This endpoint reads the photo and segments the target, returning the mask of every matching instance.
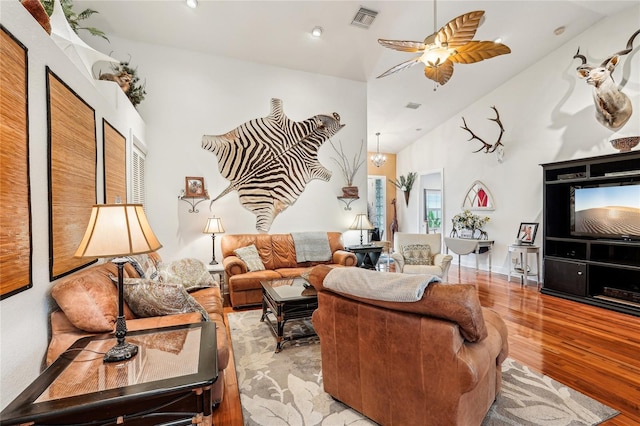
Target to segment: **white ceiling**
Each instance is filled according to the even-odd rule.
[[[154,1],[150,0],[74,0],[76,12],[88,7],[99,11],[85,23],[121,38],[191,50],[337,77],[367,82],[368,150],[376,150],[376,132],[380,132],[380,149],[384,152],[396,153],[481,97],[605,17],[636,5],[639,0],[601,1],[573,0],[544,0],[476,1],[442,0],[437,2],[437,29],[459,15],[475,10],[485,10],[485,18],[475,36],[474,40],[493,40],[500,37],[513,53],[472,64],[456,64],[450,82],[434,91],[434,82],[425,78],[420,65],[381,79],[375,78],[396,64],[412,58],[414,54],[386,49],[377,43],[378,38],[421,41],[434,30],[434,5],[432,1],[240,1],[200,0],[197,9],[188,8],[183,0]],[[353,26],[351,22],[360,6],[377,11],[377,17],[368,30]],[[325,31],[320,39],[313,39],[309,33],[314,26],[321,26]],[[416,110],[404,108],[409,101],[422,105]],[[566,31],[560,36],[554,35],[554,29],[565,25]]]

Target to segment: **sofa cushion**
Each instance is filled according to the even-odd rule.
[[[209,319],[208,313],[193,297],[189,295],[184,287],[180,284],[169,283],[140,278],[128,278],[124,280],[124,299],[136,316],[141,317],[151,317],[168,315],[191,312],[199,312],[205,321]]]
[[[112,283],[110,276],[117,275],[117,266],[109,262],[100,264],[59,280],[52,288],[51,294],[58,305],[65,313],[70,322],[79,329],[89,332],[111,332],[114,328],[118,310],[117,302],[118,298],[117,286]]]
[[[247,266],[249,271],[252,272],[265,270],[265,267],[258,253],[256,246],[254,244],[245,247],[237,248],[234,252]]]
[[[181,284],[189,293],[198,289],[216,286],[216,282],[209,272],[205,264],[201,260],[190,258],[186,258],[171,262],[167,265],[162,265],[158,271],[158,279],[160,282]]]
[[[427,244],[411,244],[402,246],[401,252],[406,265],[432,265],[433,263],[431,257],[431,247]]]

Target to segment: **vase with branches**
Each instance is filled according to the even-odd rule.
[[[330,139],[329,141],[332,147],[337,154],[339,158],[331,157],[331,159],[338,165],[347,185],[342,188],[343,192],[343,197],[350,198],[358,198],[358,187],[353,185],[354,180],[357,173],[360,168],[364,163],[363,152],[364,141],[362,141],[357,155],[355,155],[351,160],[345,153],[341,141],[339,141],[339,150]]]
[[[390,184],[391,183],[399,189],[404,193],[406,205],[408,206],[409,200],[410,192],[417,176],[417,172],[409,172],[406,177],[402,175],[395,181],[389,179]]]

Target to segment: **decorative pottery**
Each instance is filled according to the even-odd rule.
[[[629,152],[633,148],[637,146],[640,141],[640,136],[631,136],[633,137],[628,137],[613,139],[610,142],[613,147],[621,152]]]
[[[359,191],[357,186],[344,186],[346,187],[342,187],[343,195],[343,197],[348,198],[358,198],[359,196]]]
[[[408,191],[403,191],[406,204],[408,207],[410,195],[410,191],[406,190]]]

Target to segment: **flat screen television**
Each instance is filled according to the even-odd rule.
[[[583,187],[576,186],[572,187],[571,218],[571,235],[599,238],[621,239],[625,240],[640,239],[640,183],[618,183],[618,184]]]

